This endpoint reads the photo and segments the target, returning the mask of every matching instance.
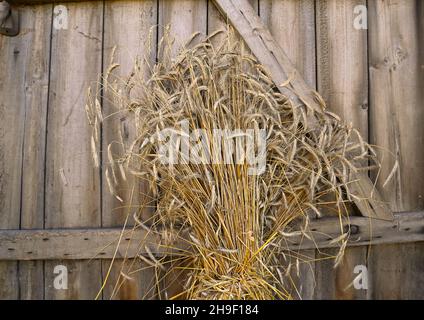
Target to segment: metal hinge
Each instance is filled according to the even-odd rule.
[[[13,9],[7,1],[4,1],[0,0],[0,33],[1,35],[10,36],[15,36],[19,34],[19,18],[18,11]]]

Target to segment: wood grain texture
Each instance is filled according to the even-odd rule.
[[[119,63],[120,67],[109,75],[109,80],[125,81],[124,79],[130,75],[136,59],[139,58],[154,63],[156,50],[157,1],[105,1],[105,24],[104,35],[103,70],[108,70],[112,53],[114,51],[114,62]],[[135,299],[150,298],[154,296],[154,287],[152,288],[153,271],[137,261],[129,261],[115,260],[103,293],[104,298],[125,299]],[[148,189],[145,183],[129,176],[125,180],[118,173],[116,189],[119,195],[124,201],[126,207],[112,195],[110,194],[106,179],[103,179],[102,194],[103,209],[102,216],[102,227],[116,227],[123,226],[128,215],[130,216],[129,224],[133,224],[132,217],[133,213],[138,211],[137,205],[142,201],[149,201],[147,193]],[[105,174],[105,168],[111,170],[107,152],[108,146],[112,143],[110,150],[116,160],[122,157],[125,149],[129,147],[136,137],[136,131],[132,115],[116,108],[111,102],[113,98],[111,91],[104,91],[103,110],[106,119],[103,124],[103,178]],[[146,208],[138,214],[146,220],[151,214],[151,208]],[[103,277],[106,277],[111,261],[102,261],[103,267]],[[138,272],[125,279],[121,272],[125,274],[143,267],[147,269]],[[115,286],[118,282],[120,286]]]
[[[163,31],[166,26],[170,25],[170,35],[173,37],[175,41],[172,47],[172,56],[176,55],[181,47],[184,46],[195,32],[199,32],[204,35],[207,33],[206,26],[207,4],[207,0],[159,0],[159,40],[163,35]]]
[[[102,58],[103,2],[87,2],[75,4],[66,4],[68,11],[68,29],[53,29],[50,86],[48,116],[46,173],[46,211],[45,228],[64,227],[100,227],[101,222],[100,185],[100,174],[99,169],[94,168],[90,146],[91,134],[84,108],[88,85],[96,85],[102,66]],[[101,264],[99,260],[66,262],[57,260],[45,262],[45,299],[93,299],[101,285]],[[57,290],[53,287],[54,267],[60,264],[67,266],[69,271],[68,278],[69,284],[67,290]]]
[[[230,23],[227,19],[227,18],[222,15],[217,8],[213,0],[208,0],[208,10],[207,25],[208,29],[206,33],[211,34],[216,31],[224,28]],[[254,11],[258,13],[259,15],[259,6],[260,0],[248,0],[251,5],[254,9]]]
[[[285,0],[281,1],[271,0],[260,0],[260,15],[261,19],[268,27],[272,35],[280,47],[284,49],[289,59],[302,76],[305,81],[311,88],[316,89],[316,73],[315,42],[315,14],[314,1],[310,0]]]
[[[21,181],[22,169],[22,153],[24,130],[25,106],[23,92],[24,90],[26,53],[27,45],[31,46],[32,34],[28,34],[26,38],[22,33],[17,37],[11,38],[0,36],[0,68],[2,71],[2,76],[0,79],[0,94],[2,98],[0,101],[0,229],[19,228],[20,222]],[[6,262],[0,261],[0,299],[14,299],[18,298],[17,262]]]
[[[29,52],[28,60],[25,66],[25,121],[23,150],[21,220],[21,229],[44,228],[44,219],[45,149],[48,95],[51,23],[52,17],[52,5],[41,5],[22,8],[27,15],[20,18],[30,20],[28,27],[29,32],[34,34],[32,48]],[[42,261],[19,262],[19,275],[20,299],[42,299],[44,295],[44,269]]]
[[[308,106],[308,109],[315,110],[322,110],[315,101],[313,91],[309,88],[291,62],[287,55],[275,40],[264,23],[262,22],[257,13],[247,0],[213,0],[220,11],[224,16],[233,26],[241,36],[254,55],[258,58],[259,62],[268,70],[272,79],[278,87],[278,89],[296,104],[303,104]],[[290,90],[280,85],[290,77],[292,78],[290,84],[295,90],[297,94],[295,94]]]
[[[161,39],[164,33],[164,28],[170,26],[170,35],[175,40],[171,48],[171,55],[174,59],[181,47],[185,45],[195,32],[199,32],[203,35],[207,35],[207,0],[159,0],[159,39]],[[170,298],[178,294],[183,291],[183,283],[185,279],[185,274],[178,268],[179,262],[167,262],[166,264],[167,270],[162,272],[161,279],[161,288],[158,293],[158,299]],[[158,57],[159,61],[164,59],[159,52]]]
[[[128,251],[128,257],[135,257],[146,254],[145,246],[149,247],[150,250],[154,255],[163,256],[166,252],[171,254],[175,252],[161,245],[161,238],[157,235],[152,234],[142,230],[136,230],[128,229],[123,232],[122,228],[98,228],[96,229],[54,229],[8,230],[0,231],[0,258],[6,260],[75,260],[108,259],[112,258],[116,254],[117,259],[125,257]],[[179,247],[184,248],[183,243],[176,243]]]
[[[324,99],[329,109],[339,115],[345,122],[349,123],[360,132],[364,140],[368,140],[368,83],[367,60],[367,31],[354,29],[354,8],[358,5],[365,5],[366,1],[360,0],[348,1],[326,0],[318,0],[317,5],[316,19],[317,29],[317,48],[318,90]],[[356,265],[367,265],[367,248],[361,248],[350,248],[346,250],[342,263],[334,270],[334,259],[326,259],[337,254],[337,249],[324,250],[318,255],[318,259],[323,259],[317,263],[316,275],[317,279],[317,286],[314,298],[321,299],[366,299],[367,290],[356,290],[351,284],[356,275],[352,272]],[[363,191],[364,194],[371,193],[372,189]]]
[[[43,227],[44,153],[46,109],[47,105],[49,44],[51,13],[51,6],[37,6],[30,8],[19,8],[21,33],[17,36],[12,38],[0,36],[0,61],[2,73],[0,80],[0,94],[2,98],[0,104],[0,229],[19,228]],[[43,285],[42,262],[22,262],[18,264],[14,262],[0,262],[0,299],[38,299],[43,297]]]
[[[53,39],[50,101],[48,115],[47,159],[43,159],[48,80],[47,72],[50,46],[51,5],[19,8],[21,16],[21,34],[14,38],[0,36],[0,132],[0,229],[39,228],[43,225],[43,198],[46,198],[46,227],[97,227],[121,225],[124,210],[104,211],[101,218],[100,208],[115,208],[116,204],[101,193],[100,172],[92,168],[89,144],[91,132],[86,126],[84,111],[85,89],[90,81],[95,81],[102,68],[101,59],[107,64],[113,41],[120,47],[130,46],[117,55],[125,69],[131,62],[129,57],[143,47],[138,37],[150,18],[140,11],[127,9],[145,7],[151,1],[105,1],[105,35],[102,34],[102,1],[66,5],[70,10],[69,30],[54,30]],[[355,126],[365,133],[368,129],[372,141],[393,153],[381,152],[384,158],[381,176],[388,176],[396,160],[400,163],[392,181],[384,189],[380,180],[378,186],[385,199],[390,200],[393,211],[421,210],[423,206],[424,165],[423,158],[423,112],[424,19],[423,4],[421,0],[395,1],[368,0],[370,97],[369,105],[370,127]],[[365,1],[317,1],[318,65],[319,88],[330,108],[354,123],[367,122],[367,96],[360,81],[363,76],[363,32],[348,28],[353,14],[352,6]],[[93,298],[100,287],[105,268],[99,261],[64,260],[46,263],[45,284],[40,261],[0,262],[0,299],[20,298],[24,299],[43,298]],[[368,265],[371,288],[366,298],[424,298],[423,243],[401,245],[379,245],[370,248]],[[281,38],[282,47],[310,86],[314,80],[309,72],[312,63],[305,51],[310,45],[307,40],[311,35],[308,10],[303,9],[308,0],[295,1],[253,0],[254,10],[270,28],[273,36]],[[163,11],[160,15],[161,24],[172,22],[172,34],[183,40],[194,32],[205,30],[210,33],[225,22],[213,5],[213,0],[208,1],[208,31],[205,26],[204,11],[206,0],[196,1],[162,0],[159,4]],[[359,262],[366,261],[366,248],[350,248],[339,271],[332,271],[332,262],[328,260],[318,263],[315,272],[318,288],[313,298],[365,298],[363,292],[344,291],[344,287],[355,275],[350,271]],[[386,230],[377,243],[387,241],[420,240],[420,225],[412,223],[399,233]],[[70,290],[59,292],[52,288],[54,275],[52,268],[59,263],[69,267]],[[151,297],[144,286],[136,285],[122,291],[118,298]],[[44,191],[44,173],[40,166],[45,160],[47,171],[47,183]],[[14,2],[53,2],[49,0],[10,0]],[[103,135],[110,135],[105,123]],[[112,272],[118,277],[119,266]],[[380,222],[389,229],[390,222]],[[90,248],[78,254],[90,253]],[[111,129],[110,137],[117,133]],[[119,25],[123,32],[114,27]]]
[[[225,15],[244,40],[252,52],[258,59],[258,60],[268,71],[271,78],[281,92],[285,95],[296,105],[301,105],[307,109],[310,120],[310,127],[317,125],[313,113],[322,111],[323,107],[316,99],[316,92],[305,81],[300,73],[294,66],[285,52],[278,44],[273,37],[247,0],[214,0],[221,13]],[[363,215],[368,217],[389,219],[393,218],[392,212],[381,201],[377,190],[374,193],[374,197],[370,197],[370,194],[361,192],[373,188],[373,184],[367,176],[351,173],[352,179],[360,181],[355,183],[355,193],[356,197],[353,200]],[[290,89],[280,85],[289,80]]]
[[[315,49],[315,14],[314,1],[308,0],[304,1],[292,0],[281,1],[269,0],[261,0],[259,4],[261,20],[267,25],[273,37],[280,47],[284,49],[292,64],[293,64],[310,87],[316,89],[316,72]],[[314,267],[315,254],[315,250],[306,250],[302,252],[305,261],[300,264],[300,278],[295,270],[292,274],[292,278],[295,284],[296,289],[292,293],[295,298],[308,299],[312,299],[315,285]]]
[[[166,246],[164,240],[160,235],[147,232],[142,229],[127,229],[123,232],[121,227],[114,228],[64,229],[0,230],[0,260],[54,260],[109,259],[113,257],[115,253],[117,258],[127,257],[132,258],[141,255],[147,255],[146,245],[155,256],[174,255],[180,250],[190,250],[189,241],[181,240]],[[402,243],[424,241],[424,236],[422,232],[424,225],[424,211],[396,213],[394,221],[372,220],[365,217],[350,217],[348,221],[343,221],[342,229],[347,230],[350,226],[351,234],[347,246],[351,247],[385,243]],[[310,221],[312,241],[302,236],[289,238],[286,244],[289,249],[296,250],[319,248],[331,248],[337,246],[332,240],[340,234],[340,220],[336,217],[326,217]]]
[[[354,20],[356,16],[354,12],[354,7],[367,4],[364,0],[341,1],[329,0],[318,0],[317,5],[317,31],[318,89],[330,109],[341,117],[345,122],[350,123],[361,133],[364,138],[368,138],[368,92],[367,51],[367,31],[354,29]]]
[[[420,1],[385,1],[378,0],[369,2],[369,46],[371,142],[383,147],[379,154],[383,160],[380,176],[386,177],[392,170],[394,163],[398,161],[398,168],[395,172],[392,180],[384,189],[380,178],[377,185],[384,196],[390,203],[393,210],[415,210],[423,207],[424,183],[424,127],[422,123],[424,119],[424,110],[422,106],[424,99],[424,23],[424,3]],[[370,298],[379,299],[406,299],[411,298],[424,299],[424,278],[423,274],[424,256],[424,245],[418,244],[379,246],[370,250]]]

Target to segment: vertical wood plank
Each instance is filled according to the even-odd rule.
[[[262,20],[267,24],[272,35],[283,49],[309,86],[316,89],[316,70],[315,47],[315,9],[313,0],[285,0],[281,1],[271,0],[260,0],[260,15]]]
[[[318,0],[316,20],[317,28],[317,48],[318,90],[326,102],[329,109],[339,115],[345,122],[350,123],[360,132],[364,140],[368,140],[368,83],[367,60],[367,31],[362,29],[358,30],[354,27],[355,14],[354,10],[355,6],[366,5],[366,0],[339,1],[335,0]],[[316,263],[316,277],[317,283],[315,298],[320,299],[366,299],[367,290],[356,290],[351,284],[356,275],[353,271],[355,265],[367,265],[367,247],[358,247],[356,248],[347,248],[342,263],[334,270],[334,260],[326,259]],[[337,249],[326,249],[317,257],[324,258],[337,255]]]
[[[260,0],[259,5],[259,10],[261,18],[268,26],[271,33],[278,43],[285,51],[292,62],[308,84],[312,87],[316,89],[316,72],[315,49],[315,9],[313,0],[286,0],[282,1],[270,0]],[[312,299],[315,285],[314,274],[314,268],[315,250],[306,250],[302,252],[302,259],[304,262],[300,263],[299,278],[296,271],[291,274],[296,289],[292,290],[292,294],[295,299]],[[291,261],[295,265],[296,261]]]
[[[354,23],[355,16],[354,7],[367,4],[365,0],[338,1],[334,0],[318,0],[317,5],[317,29],[318,89],[331,110],[340,116],[345,122],[350,123],[360,132],[365,140],[368,136],[368,88],[367,55],[367,30],[355,30]]]
[[[211,34],[216,31],[224,28],[227,24],[227,23],[222,15],[216,7],[212,0],[208,0],[208,15],[207,19],[208,23],[207,24],[207,34]]]
[[[170,35],[176,40],[171,50],[174,57],[177,54],[179,49],[186,43],[195,32],[199,32],[206,35],[206,28],[207,0],[159,0],[159,38],[161,38],[163,34],[163,28],[170,24]]]
[[[92,156],[90,147],[91,133],[84,110],[87,87],[96,83],[102,67],[102,40],[103,2],[93,2],[63,4],[68,8],[68,29],[53,29],[50,86],[48,116],[46,171],[46,211],[45,228],[64,227],[101,227],[99,169],[93,168]],[[45,299],[94,299],[101,285],[101,263],[97,260],[90,261],[49,261],[45,263]],[[53,287],[54,269],[56,265],[65,265],[68,269],[68,290],[58,290]]]
[[[42,226],[43,210],[43,187],[45,115],[48,78],[49,34],[51,11],[51,6],[19,7],[21,32],[15,37],[0,36],[0,68],[3,72],[0,81],[0,229],[15,229],[36,226]],[[0,299],[17,299],[42,298],[43,292],[39,290],[43,283],[43,279],[40,273],[43,263],[23,262],[0,262]],[[28,211],[29,206],[33,209],[34,213]]]
[[[0,101],[0,229],[18,229],[19,225],[21,190],[22,159],[23,132],[25,113],[25,107],[22,95],[25,72],[25,67],[26,55],[25,57],[26,45],[32,41],[26,42],[30,36],[24,37],[22,34],[15,38],[0,36],[0,69],[4,72],[0,78],[0,93],[2,98]],[[19,295],[17,279],[17,262],[8,262],[0,261],[0,299],[17,299]],[[28,21],[23,17],[23,23]],[[23,50],[22,55],[20,50]]]
[[[155,28],[149,41],[151,28],[157,26],[157,0],[148,1],[105,1],[105,9],[104,52],[103,57],[104,65],[102,70],[108,70],[110,59],[115,46],[115,62],[121,65],[110,77],[110,81],[117,78],[119,82],[130,74],[136,58],[146,58],[153,64],[156,53],[156,41]],[[155,293],[154,282],[154,271],[138,261],[128,261],[116,260],[112,266],[111,273],[104,289],[104,299],[134,299],[153,298]],[[103,205],[102,222],[102,227],[116,227],[123,226],[128,214],[132,217],[133,213],[137,211],[138,200],[145,200],[143,194],[147,192],[147,186],[138,180],[128,177],[126,182],[117,175],[118,183],[117,192],[128,206],[124,206],[110,193],[105,179],[103,179],[102,198]],[[105,168],[109,165],[109,160],[106,152],[110,143],[114,142],[111,146],[111,151],[115,158],[123,155],[123,145],[128,148],[136,136],[136,130],[133,123],[125,112],[119,112],[110,102],[112,98],[106,91],[103,106],[103,111],[106,116],[111,115],[103,124],[103,177]],[[111,261],[102,261],[103,277],[106,277]],[[133,280],[127,280],[121,275],[121,271],[126,274],[142,268],[147,268],[129,276]],[[134,207],[129,208],[133,188],[134,190],[132,200]],[[149,208],[141,215],[147,218]],[[118,290],[113,291],[117,283],[121,284]],[[151,47],[148,46],[151,39]]]
[[[170,51],[174,58],[180,49],[191,37],[195,32],[199,32],[205,36],[207,33],[207,0],[159,0],[159,40],[163,34],[163,28],[170,25],[170,36],[176,39]],[[159,292],[159,298],[171,298],[179,293],[183,291],[183,283],[185,276],[177,267],[178,263],[167,263],[168,269],[162,277],[161,292]],[[159,54],[158,59],[162,59]]]
[[[380,175],[384,177],[388,176],[397,160],[398,167],[391,182],[383,189],[383,181],[378,180],[377,185],[384,197],[390,204],[393,211],[422,210],[424,190],[424,128],[423,124],[424,112],[422,105],[424,98],[424,4],[421,0],[411,1],[387,1],[377,0],[369,2],[369,29],[370,59],[369,63],[370,77],[370,105],[371,141],[392,153],[380,152],[383,161]],[[422,299],[424,292],[424,277],[422,272],[424,263],[424,243],[402,245],[382,245],[371,248],[369,273],[371,285],[369,296],[376,299]]]
[[[47,4],[22,8],[26,14],[25,18],[32,22],[27,27],[29,32],[34,34],[32,48],[28,52],[27,62],[25,66],[24,100],[25,106],[25,122],[23,151],[22,182],[21,229],[44,228],[44,217],[45,149],[49,71],[50,45],[52,5]],[[20,299],[42,299],[44,295],[44,270],[42,261],[20,261],[19,266],[19,277]]]

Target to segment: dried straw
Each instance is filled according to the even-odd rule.
[[[352,196],[347,187],[350,170],[365,170],[378,165],[373,152],[356,131],[329,112],[314,113],[313,126],[304,106],[294,105],[277,88],[266,71],[229,29],[219,33],[219,42],[216,34],[184,48],[174,60],[170,58],[170,42],[166,32],[160,48],[161,62],[151,66],[145,61],[137,61],[130,78],[122,80],[107,74],[105,87],[112,95],[118,114],[124,112],[130,115],[137,133],[133,143],[125,147],[125,153],[110,166],[107,179],[112,193],[121,200],[113,187],[115,175],[132,176],[149,185],[149,202],[156,201],[156,211],[150,221],[141,221],[139,214],[136,220],[145,228],[147,223],[151,231],[171,235],[173,239],[184,239],[194,250],[185,251],[175,259],[184,271],[184,291],[178,296],[193,299],[291,299],[293,290],[292,269],[298,273],[305,258],[300,252],[288,250],[288,245],[293,237],[314,238],[308,227],[309,219],[328,214],[340,216],[340,223],[346,218],[346,203]],[[206,130],[211,151],[218,147],[213,140],[213,130],[217,128],[245,132],[250,129],[257,133],[261,129],[266,129],[266,167],[262,174],[250,175],[248,163],[181,163],[169,165],[162,164],[157,138],[161,130],[171,128],[177,133],[181,133],[184,119],[188,121],[190,132],[198,128]],[[89,121],[97,126],[102,119],[95,99],[91,97],[88,109]],[[333,241],[341,246],[336,262],[340,261],[348,236],[341,226],[340,236]],[[157,268],[163,268],[166,260],[143,256]],[[182,145],[185,137],[181,134],[177,144]],[[138,203],[140,211],[149,204]],[[111,72],[119,66],[112,63]],[[193,143],[202,142],[198,137]],[[150,76],[146,79],[146,69]]]

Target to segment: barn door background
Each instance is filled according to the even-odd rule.
[[[87,123],[84,109],[87,86],[100,81],[99,74],[107,68],[113,46],[117,47],[116,60],[121,64],[120,75],[128,73],[136,56],[148,56],[153,61],[160,58],[157,53],[157,43],[146,45],[153,26],[171,25],[171,33],[176,39],[174,51],[196,31],[210,34],[226,23],[210,0],[147,0],[143,1],[94,1],[24,6],[20,7],[21,33],[16,37],[0,37],[0,229],[102,228],[122,226],[126,213],[110,195],[101,170],[93,168],[90,147],[91,132]],[[251,0],[252,5],[308,83],[322,94],[329,107],[355,126],[369,141],[382,147],[383,169],[381,174],[388,175],[396,160],[399,164],[393,180],[386,188],[378,187],[395,212],[423,210],[424,180],[424,43],[424,4],[419,0],[396,1],[366,0]],[[306,267],[303,278],[297,279],[302,297],[310,299],[424,298],[424,243],[412,243],[348,248],[342,265],[336,270],[328,257],[335,253],[330,249],[310,250],[304,253],[320,260]],[[91,299],[95,297],[106,275],[110,260],[71,260],[41,261],[0,261],[0,299]],[[153,271],[140,263],[141,272],[131,281],[126,281],[115,297],[121,299],[158,298]],[[124,118],[103,123],[102,131],[102,151],[124,128],[130,140],[133,129]],[[369,271],[369,290],[357,290],[349,285],[355,276],[353,270],[356,265],[366,265]],[[65,264],[69,271],[69,290],[57,290],[53,288],[54,267]],[[354,29],[355,9],[366,5],[368,14],[368,29]],[[120,274],[119,261],[113,269],[102,297],[109,297]],[[67,10],[67,23],[58,20],[58,4]],[[106,97],[101,102],[106,113],[111,108]],[[102,163],[108,163],[106,152],[101,152]],[[130,196],[123,183],[121,193]],[[162,32],[160,28],[153,38],[158,39]]]

